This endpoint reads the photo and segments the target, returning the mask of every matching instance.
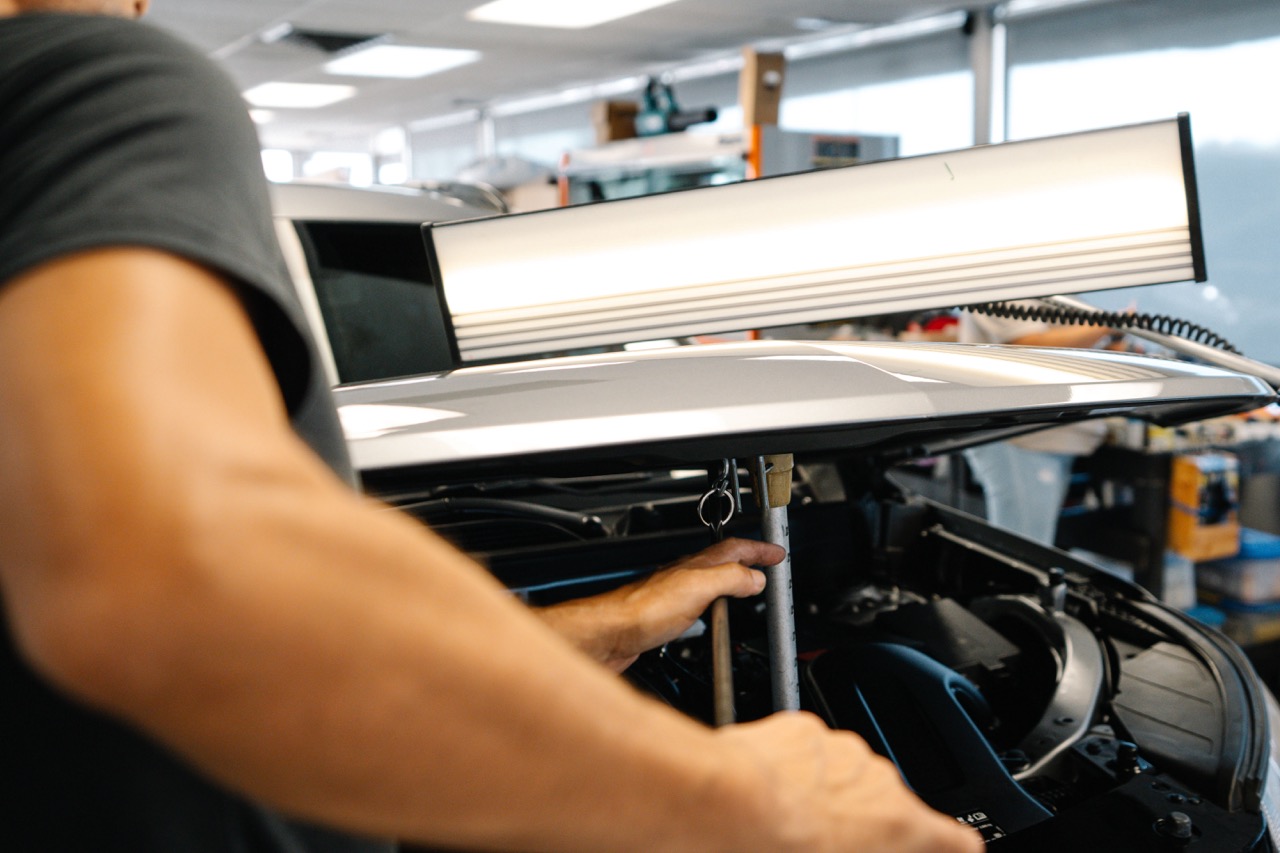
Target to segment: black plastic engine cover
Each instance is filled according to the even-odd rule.
[[[1050,818],[1051,814],[1012,778],[973,719],[990,715],[985,700],[970,681],[918,651],[894,644],[868,644],[821,654],[806,670],[806,682],[815,706],[831,726],[858,732],[878,752],[895,762],[907,783],[930,806],[974,826],[991,842]]]

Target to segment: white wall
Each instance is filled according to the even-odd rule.
[[[1134,304],[1139,310],[1181,317],[1213,329],[1254,358],[1280,364],[1280,302],[1276,296],[1280,257],[1280,113],[1273,90],[1280,77],[1280,4],[1270,0],[1145,0],[1104,6],[1078,13],[1010,25],[1009,138],[1025,138],[1154,119],[1187,112],[1191,119],[1209,283],[1198,285],[1170,285],[1091,295],[1091,302],[1114,309]]]

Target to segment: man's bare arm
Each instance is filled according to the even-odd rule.
[[[1027,334],[1019,337],[1009,342],[1021,345],[1052,347],[1081,348],[1092,348],[1114,332],[1108,326],[1091,325],[1071,325],[1051,326],[1041,331]]]
[[[231,289],[200,267],[158,252],[122,249],[89,253],[43,266],[0,290],[0,583],[18,645],[36,668],[62,689],[147,731],[226,784],[297,814],[365,832],[451,845],[528,850],[836,849],[858,838],[881,842],[864,850],[977,850],[976,839],[923,808],[855,738],[828,734],[800,715],[719,736],[636,694],[557,638],[472,562],[409,519],[374,507],[342,485],[293,435],[259,345]],[[857,786],[877,792],[868,814]]]

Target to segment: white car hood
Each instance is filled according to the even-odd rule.
[[[1258,408],[1273,400],[1272,388],[1253,376],[1161,358],[1101,351],[936,343],[754,341],[591,355],[462,368],[445,373],[340,387],[335,394],[355,464],[361,472],[434,468],[480,473],[484,470],[550,466],[610,458],[638,463],[687,462],[785,452],[862,450],[879,454],[920,455],[974,443],[1044,425],[1111,415],[1142,417],[1166,424]]]

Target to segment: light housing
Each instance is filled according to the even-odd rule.
[[[502,360],[636,342],[1113,288],[1205,279],[1188,118],[1181,116],[1167,121],[1033,140],[514,215],[424,226],[432,273],[449,317],[460,362]]]

